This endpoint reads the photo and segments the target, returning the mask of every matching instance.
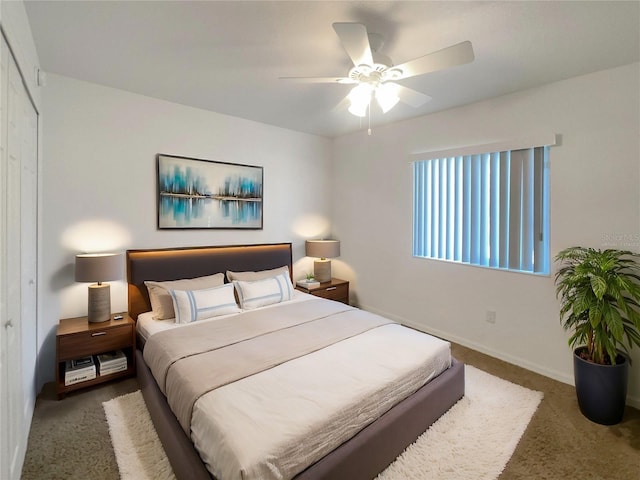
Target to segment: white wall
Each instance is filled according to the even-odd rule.
[[[550,150],[551,256],[567,246],[613,247],[640,251],[640,93],[639,63],[584,76],[375,129],[369,138],[364,131],[339,138],[334,142],[332,223],[335,235],[342,241],[340,262],[334,261],[334,275],[352,280],[353,297],[363,307],[568,383],[573,383],[571,352],[566,342],[568,336],[560,327],[553,278],[505,272],[412,257],[412,173],[408,160],[408,154],[503,141],[548,132],[562,135],[562,144]],[[629,403],[640,407],[640,348],[633,352],[634,364],[630,371]],[[486,310],[497,311],[497,322],[493,325],[485,321]]]
[[[85,315],[87,310],[87,284],[74,283],[73,270],[74,255],[79,252],[120,251],[136,248],[288,242],[294,243],[294,277],[302,277],[309,267],[304,256],[304,239],[328,234],[330,149],[332,143],[326,139],[171,103],[56,75],[49,74],[44,94],[44,147],[43,268],[41,274],[45,284],[41,292],[44,306],[40,321],[40,385],[54,378],[56,327],[60,318]],[[157,230],[156,225],[156,153],[162,153],[264,167],[264,228],[260,230]],[[126,285],[124,281],[111,282],[112,311],[126,311]]]

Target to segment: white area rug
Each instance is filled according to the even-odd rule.
[[[118,397],[103,403],[111,437],[120,473],[121,479],[126,480],[166,480],[175,479],[172,469],[157,435],[143,398],[142,393],[138,391]]]
[[[542,398],[543,394],[514,384],[467,365],[465,369],[466,381],[465,396],[411,445],[383,472],[378,476],[376,480],[487,480],[496,479],[505,467]],[[137,391],[103,403],[122,480],[162,480],[175,478],[160,443],[150,418],[141,393]]]

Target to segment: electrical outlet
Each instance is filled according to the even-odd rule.
[[[486,313],[485,319],[487,323],[494,324],[496,323],[496,312],[492,310],[487,310]]]

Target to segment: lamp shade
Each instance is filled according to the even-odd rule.
[[[75,280],[78,282],[102,282],[106,281],[117,280],[122,277],[122,269],[121,254],[109,253],[105,254],[82,254],[76,255],[75,268]]]
[[[305,246],[306,255],[311,257],[328,258],[340,257],[340,242],[337,240],[307,240]]]

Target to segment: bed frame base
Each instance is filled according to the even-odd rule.
[[[452,366],[408,398],[387,412],[373,424],[369,425],[348,441],[296,476],[294,480],[371,480],[382,471],[410,444],[464,395],[464,365],[452,358]],[[171,411],[143,358],[141,350],[136,351],[137,378],[144,398],[157,432],[177,479],[182,480],[211,480],[212,476],[206,468],[197,451]]]

